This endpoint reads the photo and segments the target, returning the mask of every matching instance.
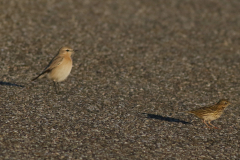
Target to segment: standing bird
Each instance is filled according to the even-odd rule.
[[[209,123],[212,127],[216,128],[218,127],[216,127],[210,123],[210,122],[219,118],[222,114],[224,110],[227,106],[231,104],[227,99],[223,99],[221,100],[216,104],[211,106],[205,107],[200,108],[195,110],[189,111],[187,112],[190,113],[191,113],[195,115],[199,118],[203,120],[203,121],[207,126],[208,128],[212,128],[208,125]]]
[[[53,81],[55,87],[56,93],[58,93],[58,89],[57,89],[56,85],[58,85],[58,82],[64,81],[67,78],[71,71],[72,67],[72,62],[71,55],[77,50],[73,50],[71,47],[65,46],[61,48],[60,49],[57,55],[52,59],[48,65],[43,71],[43,72],[36,77],[31,80],[33,81],[39,78],[43,78],[43,77],[47,76],[47,78]]]

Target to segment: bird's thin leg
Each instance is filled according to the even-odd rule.
[[[58,82],[56,82],[58,89],[58,93],[60,93],[60,86]]]
[[[208,128],[212,128],[210,127],[209,126],[204,119],[203,122]]]
[[[53,81],[56,93],[58,94],[58,88],[56,83],[58,82]]]
[[[210,123],[210,121],[207,123],[210,124],[213,128],[218,129],[220,129],[214,126],[214,125]]]

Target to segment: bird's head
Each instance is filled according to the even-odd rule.
[[[71,47],[67,46],[62,47],[59,51],[59,54],[62,55],[70,55],[70,56],[77,50],[73,50]]]
[[[221,99],[218,103],[219,107],[224,108],[225,108],[231,104],[227,99]]]

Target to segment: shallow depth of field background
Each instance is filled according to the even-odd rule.
[[[240,0],[150,0],[146,1],[142,0],[101,0],[97,1],[91,0],[76,1],[72,0],[33,0],[0,0],[0,159],[153,159],[240,159],[240,117]],[[78,50],[73,56],[73,69],[68,79],[60,84],[61,91],[59,95],[55,94],[52,82],[46,79],[42,79],[33,83],[29,80],[40,73],[46,66],[51,59],[63,45],[69,45]],[[184,111],[216,103],[223,98],[227,98],[232,103],[225,111],[221,118],[213,122],[221,130],[207,129],[201,121],[192,115],[187,115]]]

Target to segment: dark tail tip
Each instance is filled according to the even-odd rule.
[[[34,80],[38,79],[39,76],[36,77],[32,79],[30,80],[32,81],[36,81]]]

